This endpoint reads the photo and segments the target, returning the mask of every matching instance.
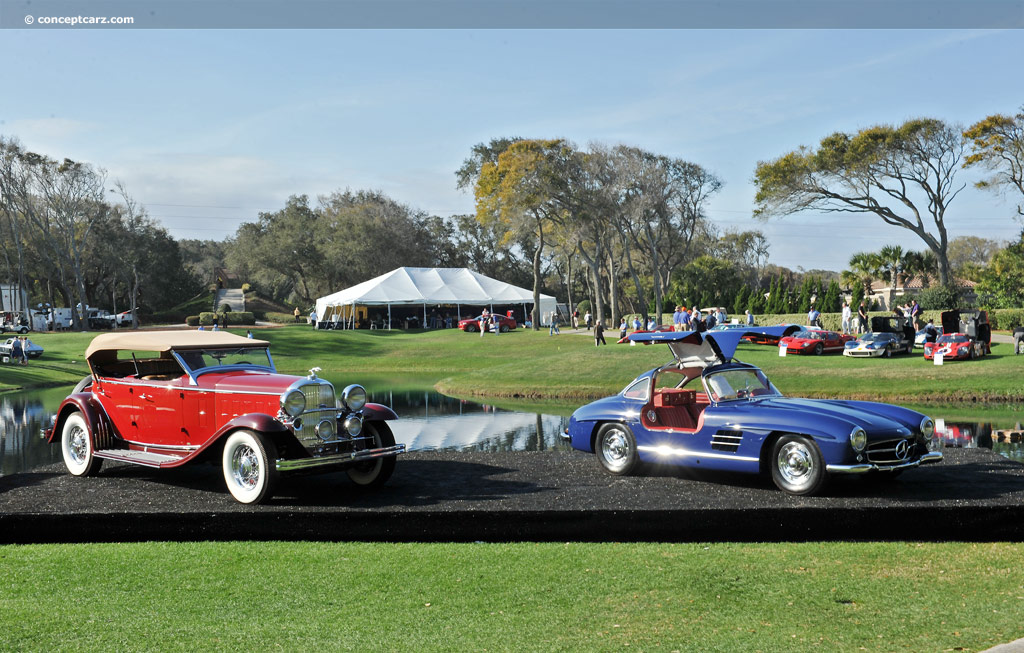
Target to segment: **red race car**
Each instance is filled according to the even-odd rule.
[[[935,343],[925,343],[924,348],[924,358],[932,361],[937,353],[941,353],[944,360],[958,360],[973,359],[983,356],[986,352],[985,343],[971,339],[965,333],[953,333],[940,336]]]
[[[944,335],[940,336],[935,343],[926,343],[924,349],[924,359],[933,360],[936,353],[941,352],[944,360],[952,360],[975,359],[991,352],[991,329],[987,319],[987,311],[966,311],[952,310],[941,313],[941,318]]]
[[[788,354],[808,354],[821,355],[827,352],[842,352],[846,342],[854,340],[853,336],[832,331],[811,329],[796,332],[779,340],[779,347],[786,347]]]
[[[458,322],[458,328],[466,332],[479,332],[481,316],[465,319]],[[515,319],[502,315],[498,315],[500,332],[504,333],[517,329],[517,323]],[[492,330],[492,317],[489,317],[487,327],[488,331]]]

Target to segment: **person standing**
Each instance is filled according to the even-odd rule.
[[[300,312],[299,308],[296,306],[294,309],[293,313],[294,317],[294,322],[299,322]]]
[[[488,321],[485,310],[485,313],[480,315],[478,325],[479,325],[480,337],[483,337],[484,333],[486,332]]]
[[[681,306],[680,319],[680,331],[686,331],[690,329],[691,323],[691,316],[689,312],[685,306]]]
[[[755,323],[754,316],[749,310],[745,310],[746,322],[747,326],[754,326]]]
[[[557,311],[553,311],[551,314],[549,326],[549,336],[557,334],[560,334],[559,326],[560,324],[559,317]]]
[[[597,320],[594,326],[595,346],[599,346],[602,344],[606,344],[604,336],[604,328],[601,320]]]
[[[910,313],[911,319],[915,329],[918,330],[922,329],[921,322],[921,309],[919,304],[916,298],[915,298],[910,308]]]
[[[643,326],[641,319],[639,315],[634,317],[633,323],[633,327],[634,331],[638,331],[642,330]]]
[[[620,325],[620,340],[626,337],[627,333],[627,322],[625,318],[626,317],[622,317]]]
[[[578,330],[579,326],[579,313],[578,308],[573,311],[572,318],[572,328]]]
[[[590,330],[592,325],[592,315],[588,309],[584,315],[584,319],[586,326],[587,330]]]
[[[841,328],[843,334],[851,334],[850,325],[852,314],[851,308],[847,302],[844,302],[842,308],[842,317]]]
[[[21,336],[18,339],[20,343],[20,365],[28,365],[28,341],[27,337]]]
[[[672,323],[673,327],[673,331],[680,331],[681,311],[680,306],[675,306],[675,309],[673,313]]]
[[[818,327],[820,326],[819,320],[820,316],[820,312],[812,305],[808,313],[808,325]]]
[[[858,312],[859,332],[866,333],[870,332],[870,324],[863,300],[859,305]]]
[[[500,333],[500,318],[499,314],[495,313],[491,315],[491,322],[494,334],[496,335]]]

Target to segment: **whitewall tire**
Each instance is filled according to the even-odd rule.
[[[239,430],[230,435],[225,443],[222,459],[223,473],[228,490],[237,501],[244,504],[255,504],[269,500],[275,490],[278,478],[276,467],[276,448],[271,440],[264,434],[245,430]]]

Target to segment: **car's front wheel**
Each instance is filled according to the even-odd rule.
[[[610,423],[602,426],[598,432],[596,443],[596,449],[599,461],[603,468],[611,474],[620,475],[627,475],[635,471],[639,463],[639,459],[635,437],[626,425],[617,423]]]
[[[477,331],[477,327],[475,325],[471,324],[467,324],[465,328],[465,332],[469,332],[470,333],[475,332]]]
[[[346,470],[350,479],[359,486],[368,487],[376,487],[384,484],[394,472],[396,461],[396,456],[386,456],[358,463]],[[363,425],[364,432],[367,438],[367,448],[374,449],[395,446],[395,440],[390,428],[384,422],[368,422]]]
[[[233,433],[225,443],[222,459],[223,474],[229,491],[236,500],[244,504],[252,504],[264,502],[272,496],[279,477],[276,467],[276,447],[270,439],[262,433],[245,430],[240,430]]]
[[[500,328],[500,332],[503,333],[508,333],[510,329],[507,325],[501,325]]]
[[[88,476],[96,474],[101,466],[102,460],[94,456],[93,445],[87,424],[81,412],[75,411],[68,416],[64,423],[61,436],[61,444],[63,459],[67,469],[73,476]]]
[[[823,344],[819,343],[815,346],[814,350],[814,354],[819,356],[823,354],[824,353],[824,349]]]
[[[787,493],[795,495],[810,495],[818,492],[826,481],[827,475],[823,458],[816,444],[810,439],[804,436],[792,434],[780,437],[775,443],[772,449],[771,468],[772,478],[777,487]]]

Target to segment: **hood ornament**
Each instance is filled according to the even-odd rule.
[[[307,378],[310,380],[314,380],[318,379],[317,373],[323,370],[319,367],[314,367],[309,370],[309,375]]]

